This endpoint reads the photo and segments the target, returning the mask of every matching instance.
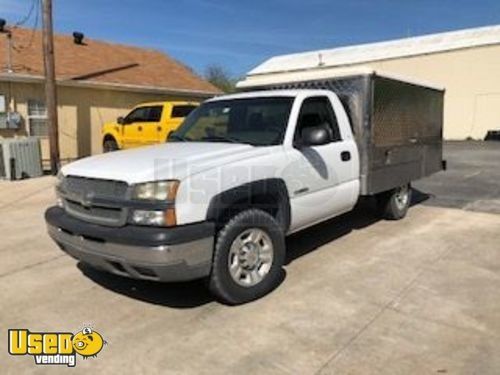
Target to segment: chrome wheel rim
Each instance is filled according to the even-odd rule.
[[[272,265],[274,254],[274,250],[272,242],[268,234],[260,228],[252,228],[244,231],[237,236],[234,240],[229,251],[228,264],[229,273],[234,281],[239,285],[245,287],[251,287],[260,283],[270,271]]]
[[[395,201],[396,205],[399,210],[403,210],[407,205],[409,201],[409,190],[408,186],[402,186],[404,187],[400,187],[396,190],[395,197]]]

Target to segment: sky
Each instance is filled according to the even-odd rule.
[[[158,49],[181,61],[202,75],[207,65],[216,64],[223,66],[235,77],[241,76],[270,57],[276,55],[393,39],[472,27],[500,24],[500,0],[268,0],[77,0],[54,0],[54,24],[56,32],[69,33],[78,30],[91,38]],[[0,18],[6,19],[9,24],[15,24],[28,15],[33,0],[0,0]],[[25,26],[33,27],[36,10]]]

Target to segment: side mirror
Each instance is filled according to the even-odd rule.
[[[120,116],[117,118],[117,123],[121,125],[125,124],[125,120],[124,117]]]
[[[300,146],[304,147],[305,146],[318,146],[326,144],[330,142],[331,138],[326,125],[318,125],[320,126],[307,127],[302,130],[301,135],[300,142]]]

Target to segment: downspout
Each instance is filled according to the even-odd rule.
[[[12,64],[12,34],[10,30],[6,32],[7,44],[7,54],[6,52],[7,60],[7,73],[13,73]]]

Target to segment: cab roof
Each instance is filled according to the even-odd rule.
[[[148,106],[170,105],[198,105],[201,103],[194,101],[174,101],[170,100],[168,101],[164,101],[146,102],[137,104],[134,108]]]
[[[207,100],[206,102],[212,102],[225,100],[244,99],[256,98],[265,97],[296,97],[304,94],[311,95],[311,94],[324,95],[332,92],[328,90],[314,89],[287,89],[285,90],[277,89],[275,90],[264,90],[248,92],[239,93],[220,96]]]

